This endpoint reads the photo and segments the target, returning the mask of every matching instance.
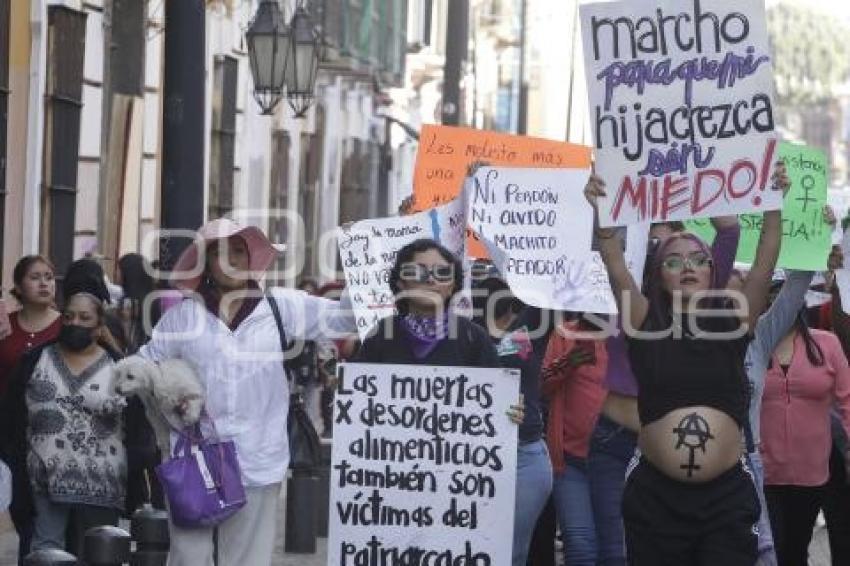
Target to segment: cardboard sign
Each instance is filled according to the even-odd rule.
[[[328,566],[383,564],[485,564],[493,566],[510,566],[512,557],[517,453],[517,426],[504,414],[519,396],[519,370],[401,365],[344,364],[340,371],[336,396],[332,455]]]
[[[639,222],[689,219],[776,209],[781,206],[781,194],[772,189],[770,180],[776,156],[773,77],[763,0],[630,0],[580,5],[580,11],[596,171],[607,184],[607,196],[601,201],[600,218],[602,226],[621,226]]]
[[[825,270],[832,240],[832,230],[824,220],[823,209],[827,202],[828,162],[822,151],[805,146],[788,143],[780,143],[778,155],[784,161],[792,185],[784,200],[782,211],[783,231],[781,251],[777,264],[779,268],[813,271]],[[741,234],[736,261],[750,264],[754,261],[762,226],[762,214],[740,214]],[[687,228],[709,242],[713,241],[714,231],[708,219],[687,221]]]
[[[414,210],[420,211],[449,202],[459,195],[469,166],[477,161],[494,166],[546,168],[589,168],[591,164],[591,149],[586,146],[531,137],[520,136],[460,127],[426,125],[422,127],[414,174]]]
[[[504,278],[517,297],[525,303],[536,307],[560,310],[584,311],[582,287],[589,274],[592,227],[592,210],[582,194],[590,172],[586,169],[541,169],[481,168],[467,188],[467,216],[470,227],[485,245]]]
[[[389,276],[399,250],[409,243],[422,238],[434,239],[460,258],[465,258],[466,224],[464,205],[461,199],[456,199],[448,204],[423,212],[406,216],[363,220],[339,228],[338,245],[346,281],[351,297],[360,336],[364,338],[377,322],[395,312],[393,296],[389,286]],[[466,290],[456,298],[455,309],[462,310],[470,308],[468,274]]]

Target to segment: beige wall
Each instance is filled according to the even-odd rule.
[[[23,193],[26,181],[26,163],[27,116],[29,92],[30,50],[31,35],[30,30],[30,0],[16,0],[11,2],[10,25],[9,97],[7,141],[7,179],[6,216],[4,220],[4,246],[2,251],[3,269],[3,290],[10,289],[12,282],[12,270],[16,261],[23,253]]]

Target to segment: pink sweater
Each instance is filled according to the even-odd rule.
[[[844,428],[850,434],[850,368],[837,337],[830,332],[811,330],[813,337],[824,353],[825,363],[820,367],[813,366],[809,361],[803,340],[799,335],[795,338],[791,363],[786,377],[775,356],[766,374],[761,419],[761,450],[764,463],[766,485],[820,486],[827,482],[829,474],[829,460],[832,442],[830,414],[833,404],[838,408]]]

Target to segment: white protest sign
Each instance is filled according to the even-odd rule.
[[[580,5],[580,12],[592,134],[595,144],[596,172],[607,184],[607,196],[601,200],[600,219],[601,226],[629,225],[637,222],[675,220],[779,209],[782,205],[782,192],[772,190],[770,178],[776,155],[773,76],[763,0],[630,0]]]
[[[364,338],[378,321],[394,313],[393,296],[389,286],[389,276],[399,250],[417,239],[428,238],[436,240],[460,258],[465,258],[465,212],[462,199],[458,198],[447,204],[430,210],[406,216],[363,220],[339,228],[338,245],[347,285],[351,297],[360,337]],[[468,291],[458,297],[458,308],[468,308]]]
[[[583,311],[604,314],[614,314],[619,313],[617,307],[606,268],[600,254],[596,252],[591,252],[589,263],[590,267],[581,288],[581,294],[582,300],[591,306]],[[625,260],[628,269],[638,286],[642,285],[645,267],[650,224],[644,223],[630,225],[627,230],[625,245]]]
[[[599,254],[591,251],[593,212],[582,193],[590,173],[583,169],[485,168],[478,169],[474,178],[465,184],[468,223],[485,245],[494,263],[515,295],[526,304],[547,309],[602,313],[617,313],[616,305],[611,292],[606,270]],[[629,231],[627,254],[630,268],[639,280],[642,275],[648,227],[638,226]]]
[[[346,364],[341,367],[335,401],[328,552],[328,566],[420,564],[465,564],[471,566],[507,566],[511,565],[514,518],[517,442],[517,426],[510,421],[505,412],[519,396],[519,371],[500,369],[370,364]]]

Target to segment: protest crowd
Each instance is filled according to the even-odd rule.
[[[679,17],[657,15],[663,49],[642,37],[624,43],[615,39],[622,22],[606,4],[590,4],[582,14],[596,147],[430,125],[419,155],[413,195],[393,217],[364,220],[338,228],[340,271],[336,280],[303,278],[294,290],[265,284],[279,252],[261,229],[223,218],[209,220],[166,272],[137,253],[121,257],[112,283],[97,256],[77,260],[62,273],[43,255],[20,257],[0,308],[0,508],[17,533],[20,565],[39,552],[61,550],[83,557],[90,528],[119,524],[144,505],[167,513],[169,566],[269,566],[275,551],[282,486],[293,473],[322,465],[329,467],[329,501],[306,503],[329,519],[328,564],[359,566],[617,566],[805,566],[818,516],[825,518],[833,564],[850,566],[850,271],[850,238],[841,235],[850,218],[839,219],[826,202],[826,167],[805,167],[823,155],[776,139],[762,26],[742,13],[696,15],[697,40],[682,41]],[[640,56],[690,52],[674,71],[654,72]],[[738,48],[745,40],[752,50],[696,66],[696,52]],[[653,91],[685,85],[685,100],[653,100]],[[463,146],[501,146],[499,155],[469,157]],[[331,445],[330,463],[316,461],[319,444]],[[427,168],[451,168],[456,175],[426,175]],[[802,232],[803,221],[827,228]]]

